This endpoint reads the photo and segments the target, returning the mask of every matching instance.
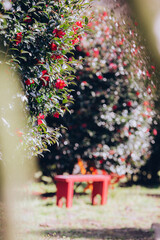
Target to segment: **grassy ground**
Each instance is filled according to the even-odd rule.
[[[101,239],[114,239],[124,240],[128,239],[133,240],[137,239],[144,240],[146,239],[153,240],[153,232],[150,226],[154,223],[160,223],[160,187],[151,188],[147,188],[136,186],[125,188],[118,187],[109,190],[108,201],[105,206],[91,206],[90,193],[84,194],[81,186],[77,190],[78,194],[74,195],[73,206],[71,209],[66,209],[64,205],[62,209],[56,206],[56,198],[54,194],[56,190],[54,185],[47,186],[43,184],[31,183],[26,187],[27,195],[25,201],[18,207],[22,209],[23,217],[20,221],[22,224],[21,234],[17,238],[17,240],[58,240],[62,239],[69,240],[73,239],[80,240],[87,240],[92,239],[96,240]]]

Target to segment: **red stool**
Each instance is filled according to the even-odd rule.
[[[72,207],[73,195],[73,190],[74,192],[73,186],[74,188],[74,182],[93,182],[92,200],[92,204],[94,205],[96,204],[96,200],[95,198],[98,193],[101,197],[101,205],[103,205],[107,202],[108,186],[109,186],[111,177],[108,175],[57,175],[55,178],[57,190],[56,197],[57,195],[57,205],[58,207],[62,207],[63,203],[61,198],[63,197],[66,198],[66,207],[68,208]]]

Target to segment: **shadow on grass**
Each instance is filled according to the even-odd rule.
[[[121,240],[153,240],[154,238],[154,234],[152,229],[143,229],[129,228],[125,228],[115,229],[117,228],[109,229],[105,228],[101,229],[68,229],[62,228],[64,229],[54,229],[44,230],[37,232],[32,232],[32,234],[47,236],[54,237],[54,239],[58,239],[66,237],[70,239],[96,239]]]
[[[43,198],[54,197],[56,194],[56,192],[51,192],[47,193],[49,192],[41,194],[40,193],[40,197]]]
[[[160,198],[160,194],[146,194],[146,196],[156,198]]]
[[[46,192],[48,193],[43,193],[41,194],[40,192],[39,197],[42,198],[47,198],[51,197],[51,198],[55,196],[56,196],[56,192],[48,192],[50,193]],[[80,197],[78,196],[85,196],[90,194],[83,192],[74,192],[74,196]],[[37,195],[38,197],[38,194]]]

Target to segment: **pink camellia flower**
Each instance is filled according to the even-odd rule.
[[[68,85],[63,81],[65,80],[57,79],[56,84],[55,82],[55,87],[58,89],[62,89],[66,86]]]
[[[103,12],[103,15],[104,17],[108,15],[107,12]]]
[[[92,22],[90,22],[86,25],[89,27],[92,27],[93,23],[92,25]]]
[[[34,83],[34,80],[27,79],[25,82],[25,84],[29,86]]]
[[[81,28],[83,27],[82,24],[82,23],[83,22],[80,21],[76,22],[76,25]]]
[[[132,106],[132,102],[130,101],[128,101],[127,104],[128,107],[131,107]]]
[[[59,115],[61,115],[57,112],[52,115],[54,116],[52,117],[59,118]]]
[[[110,63],[109,65],[109,69],[113,71],[116,71],[117,69],[117,64],[113,63]]]
[[[107,35],[109,34],[109,29],[110,28],[106,27],[105,32],[106,36]]]
[[[149,112],[153,111],[152,110],[152,109],[148,107],[145,109]]]
[[[18,32],[20,33],[17,33],[16,38],[16,44],[17,46],[20,42],[21,44],[22,38],[22,32]]]
[[[56,29],[54,30],[53,31],[54,35],[55,33],[55,37],[62,38],[63,38],[63,37],[66,33],[61,30]]]
[[[153,135],[157,136],[155,135],[157,135],[157,130],[155,129],[153,129]]]
[[[143,104],[145,106],[149,106],[149,102],[148,101],[144,101]]]
[[[56,51],[57,49],[57,45],[53,43],[51,43],[50,48],[51,46],[51,51]]]
[[[50,78],[49,78],[47,70],[43,70],[42,73],[42,75],[40,79],[42,82],[42,84],[43,86],[47,86],[49,83]]]
[[[32,18],[30,16],[26,16],[26,19],[25,17],[24,22],[29,23],[33,22],[32,21]]]
[[[110,150],[109,153],[110,155],[114,155],[115,153],[115,151],[114,150]]]
[[[149,127],[146,131],[147,134],[150,130]]]
[[[98,57],[99,55],[99,50],[97,49],[93,49],[93,55],[94,57]]]

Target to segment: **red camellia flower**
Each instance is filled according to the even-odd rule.
[[[73,40],[70,41],[72,41],[72,45],[77,44],[79,41],[79,39],[77,38]]]
[[[57,89],[62,89],[66,86],[68,85],[62,80],[61,79],[57,79],[55,86]]]
[[[52,32],[55,34],[55,37],[62,38],[63,38],[63,37],[66,33],[61,30],[56,29]]]
[[[155,129],[153,129],[153,135],[157,136],[155,135],[157,135],[157,130]]]
[[[52,42],[50,46],[52,51],[56,51],[57,49],[57,45],[53,43]]]
[[[54,60],[63,58],[63,55],[56,55],[54,54],[50,57]]]
[[[38,125],[40,125],[44,122],[40,119],[37,120]]]
[[[138,97],[140,94],[140,92],[137,91],[136,94]]]
[[[146,71],[146,74],[149,79],[151,76],[152,75],[148,72],[150,71]]]
[[[78,47],[77,45],[76,50],[78,51],[82,51],[82,50],[79,45]]]
[[[112,70],[116,71],[117,69],[117,64],[113,63],[110,63],[109,65],[109,69]]]
[[[84,27],[82,25],[82,23],[83,22],[79,21],[75,23],[77,24],[76,25],[80,27],[80,28]]]
[[[126,161],[124,160],[126,159],[121,157],[120,159],[122,162]]]
[[[98,161],[100,162],[101,165],[104,161],[103,159],[102,159]]]
[[[155,70],[155,66],[151,65],[151,67],[154,71]]]
[[[39,79],[42,81],[42,85],[45,86],[47,86],[49,83],[50,78],[49,78],[47,70],[43,70],[42,73],[42,77]]]
[[[27,79],[25,82],[26,85],[30,85],[34,83],[34,80]]]
[[[85,85],[87,85],[87,81],[83,81],[81,82]]]
[[[16,38],[16,44],[17,46],[20,42],[21,44],[22,38],[22,32],[18,32],[20,33],[17,33]]]
[[[87,126],[86,122],[85,124],[84,122],[81,126],[84,128],[88,127]]]
[[[131,107],[132,106],[132,102],[130,101],[128,101],[127,104],[128,107]]]
[[[102,80],[100,79],[103,79],[103,77],[104,76],[100,75],[99,74],[98,79]]]
[[[115,105],[112,107],[113,111],[117,110],[118,106],[117,108],[117,105]]]
[[[32,18],[30,16],[26,16],[26,19],[25,17],[24,22],[29,23],[33,22],[32,21]]]
[[[77,34],[78,27],[74,28],[76,27],[72,27],[72,28],[74,32],[74,34]]]
[[[108,15],[107,12],[103,12],[103,15],[104,17]]]
[[[88,52],[86,52],[86,56],[90,56],[90,53]]]
[[[44,119],[46,117],[40,113],[37,118],[40,119]]]
[[[37,117],[38,120],[37,121],[38,125],[41,125],[43,123],[42,118],[43,120],[45,116],[40,113]]]
[[[58,118],[59,118],[59,113],[57,112],[53,114],[53,117]]]

